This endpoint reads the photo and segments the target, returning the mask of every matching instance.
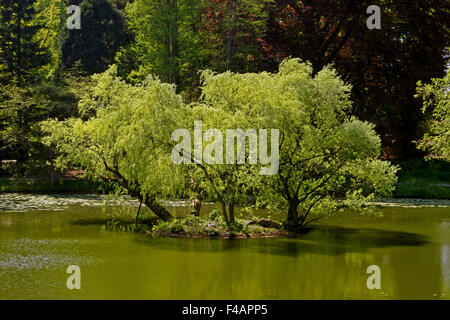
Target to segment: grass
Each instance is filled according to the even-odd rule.
[[[436,199],[450,199],[450,163],[445,161],[435,160],[428,161],[421,159],[416,159],[406,162],[396,163],[402,168],[398,173],[399,180],[394,195],[395,198],[413,198]]]
[[[0,192],[17,193],[91,193],[106,193],[112,190],[112,186],[102,182],[94,182],[82,179],[61,179],[53,184],[47,179],[26,179],[4,178],[0,178]]]

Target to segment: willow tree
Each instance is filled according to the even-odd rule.
[[[164,220],[170,219],[171,215],[157,200],[168,194],[172,185],[178,183],[176,170],[170,158],[170,142],[171,132],[178,127],[184,106],[181,99],[175,92],[174,86],[162,83],[158,80],[150,77],[136,87],[126,83],[116,76],[116,67],[111,67],[107,72],[93,76],[95,85],[80,102],[79,107],[82,118],[74,118],[64,121],[49,120],[42,125],[47,134],[46,144],[54,145],[59,154],[57,164],[61,167],[82,167],[88,177],[112,182],[124,190],[131,196],[137,198],[147,206],[155,215]]]
[[[387,196],[393,191],[396,180],[396,167],[391,166],[389,162],[379,160],[381,145],[380,139],[375,132],[374,125],[348,116],[351,106],[349,98],[350,86],[345,85],[332,69],[325,67],[314,76],[311,65],[301,63],[297,60],[288,60],[281,64],[278,74],[274,75],[272,89],[273,94],[283,95],[272,116],[281,128],[280,163],[279,175],[266,183],[272,187],[262,189],[265,196],[276,195],[271,199],[286,204],[288,212],[287,219],[287,227],[295,230],[323,216],[337,212],[338,207],[342,205],[358,208],[376,196]],[[273,190],[268,194],[266,190]]]
[[[234,117],[224,117],[222,112],[215,117],[222,117],[223,126],[235,126],[234,119],[249,128],[262,129],[278,129],[280,134],[278,148],[269,147],[266,151],[279,151],[279,167],[277,173],[270,175],[260,175],[260,169],[265,165],[259,158],[257,165],[251,166],[239,176],[237,189],[252,187],[253,192],[257,194],[260,204],[284,209],[287,213],[287,228],[295,231],[322,216],[336,212],[342,205],[361,208],[364,203],[378,195],[387,195],[392,191],[396,180],[395,174],[396,168],[391,166],[389,162],[378,160],[380,152],[380,140],[374,130],[373,125],[348,116],[351,106],[349,99],[350,88],[341,81],[332,69],[325,68],[314,76],[310,65],[295,59],[283,61],[277,73],[243,74],[226,73],[217,75],[207,73],[203,94],[204,103],[214,110],[225,110]]]

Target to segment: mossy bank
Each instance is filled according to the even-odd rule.
[[[168,222],[160,221],[149,230],[148,233],[155,236],[196,238],[266,238],[285,237],[291,234],[285,231],[280,223],[267,219],[254,218],[238,219],[230,225],[227,225],[224,220],[219,214],[217,210],[213,210],[209,215],[205,217],[191,216],[183,218],[176,218]]]

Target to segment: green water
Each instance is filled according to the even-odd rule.
[[[0,195],[0,299],[450,299],[450,208],[447,204],[439,206],[394,206],[383,208],[384,217],[361,216],[350,213],[328,219],[307,234],[296,239],[225,240],[153,238],[143,234],[122,233],[102,230],[106,213],[98,199],[70,197],[64,198],[18,195]],[[367,278],[366,267],[377,264],[381,270],[381,290],[369,290],[366,285]],[[81,290],[68,290],[66,286],[68,265],[78,265],[81,270]],[[174,204],[173,211],[182,212],[185,208]]]

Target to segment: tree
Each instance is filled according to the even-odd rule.
[[[179,91],[193,88],[198,81],[197,70],[201,69],[204,59],[202,55],[201,38],[199,31],[200,12],[201,1],[197,0],[184,1],[176,0],[137,0],[128,5],[125,10],[129,28],[133,35],[134,40],[130,45],[123,48],[117,55],[117,60],[120,74],[132,81],[140,81],[150,74],[156,75],[166,82],[176,84]]]
[[[77,1],[55,0],[37,0],[35,6],[38,12],[34,19],[35,23],[40,25],[41,27],[35,37],[39,40],[41,47],[48,48],[50,59],[49,63],[47,67],[46,74],[50,77],[56,74],[60,65],[61,52],[60,51],[60,34],[62,29],[66,27],[66,23],[67,15],[66,10],[69,5],[78,5]]]
[[[447,72],[446,76],[442,78],[432,79],[431,84],[424,84],[420,82],[418,84],[416,97],[422,97],[424,105],[423,111],[432,108],[432,112],[433,118],[431,122],[429,132],[425,134],[422,140],[418,142],[418,148],[429,153],[429,158],[436,158],[450,161],[450,76],[450,72]]]
[[[0,69],[1,81],[4,83],[15,83],[22,84],[27,80],[35,78],[37,70],[48,62],[48,54],[45,48],[41,46],[35,37],[40,27],[41,26],[32,24],[34,18],[36,14],[35,6],[35,0],[4,0],[0,5]]]
[[[211,113],[216,113],[218,127],[266,129],[279,129],[279,169],[275,175],[261,175],[260,170],[263,164],[242,166],[238,169],[222,168],[214,168],[212,177],[219,180],[223,185],[222,190],[229,188],[234,192],[245,193],[246,188],[253,188],[253,193],[257,195],[260,204],[281,208],[287,211],[287,229],[298,230],[319,217],[335,212],[343,205],[359,208],[367,201],[378,195],[387,195],[393,190],[396,179],[396,169],[387,162],[376,159],[380,153],[380,140],[370,123],[360,121],[348,115],[351,105],[349,98],[350,87],[345,85],[337,76],[334,70],[325,68],[314,75],[311,65],[293,59],[284,61],[280,66],[278,73],[242,74],[225,73],[217,75],[208,74],[203,89],[204,103],[212,109]],[[271,136],[270,140],[272,156],[275,150],[272,144],[275,138]],[[228,110],[227,116],[217,110]],[[246,142],[247,150],[251,146]],[[215,118],[212,114],[209,119]]]
[[[53,159],[53,150],[42,143],[42,138],[43,134],[39,123],[50,118],[57,118],[62,120],[68,117],[76,115],[76,105],[77,101],[75,96],[64,84],[57,87],[51,84],[37,84],[33,86],[21,87],[12,85],[2,86],[0,89],[0,158],[5,159],[13,159],[17,160],[17,165],[14,173],[18,173],[22,175],[53,175],[52,163]]]
[[[312,77],[313,71],[310,65],[300,63],[296,60],[290,60],[281,64],[278,76],[284,92],[292,92],[287,98],[294,103],[293,108],[284,111],[277,119],[282,130],[279,174],[268,182],[282,199],[273,199],[288,205],[287,227],[294,230],[328,214],[336,212],[340,205],[359,207],[375,196],[387,196],[393,191],[396,180],[396,168],[391,166],[389,162],[378,160],[381,144],[373,125],[348,116],[351,106],[349,99],[350,87],[345,85],[336,75],[334,70],[325,68]],[[337,200],[343,198],[342,204]]]
[[[274,0],[207,0],[203,9],[202,20],[203,43],[202,44],[206,51],[207,57],[207,67],[218,72],[222,72],[227,70],[235,72],[251,72],[258,71],[261,49],[258,41],[265,35],[269,9],[274,4]]]
[[[172,131],[179,127],[182,119],[184,106],[173,85],[165,84],[156,79],[149,77],[139,85],[134,86],[126,83],[117,76],[117,67],[112,67],[104,73],[93,77],[94,85],[80,102],[78,109],[83,118],[72,118],[65,121],[52,120],[44,123],[43,127],[48,136],[45,141],[49,145],[54,145],[59,155],[57,162],[58,167],[82,167],[89,178],[100,180],[111,181],[124,191],[143,202],[155,215],[164,220],[172,219],[170,213],[157,202],[159,198],[169,194],[171,186],[181,184],[177,171],[170,158],[170,139]]]
[[[71,67],[80,60],[82,69],[90,74],[104,72],[114,61],[114,57],[121,46],[126,44],[128,40],[127,36],[125,32],[124,18],[121,12],[108,0],[85,0],[80,4],[81,16],[81,29],[69,29],[64,27],[62,31],[61,48],[62,61],[65,67]]]

